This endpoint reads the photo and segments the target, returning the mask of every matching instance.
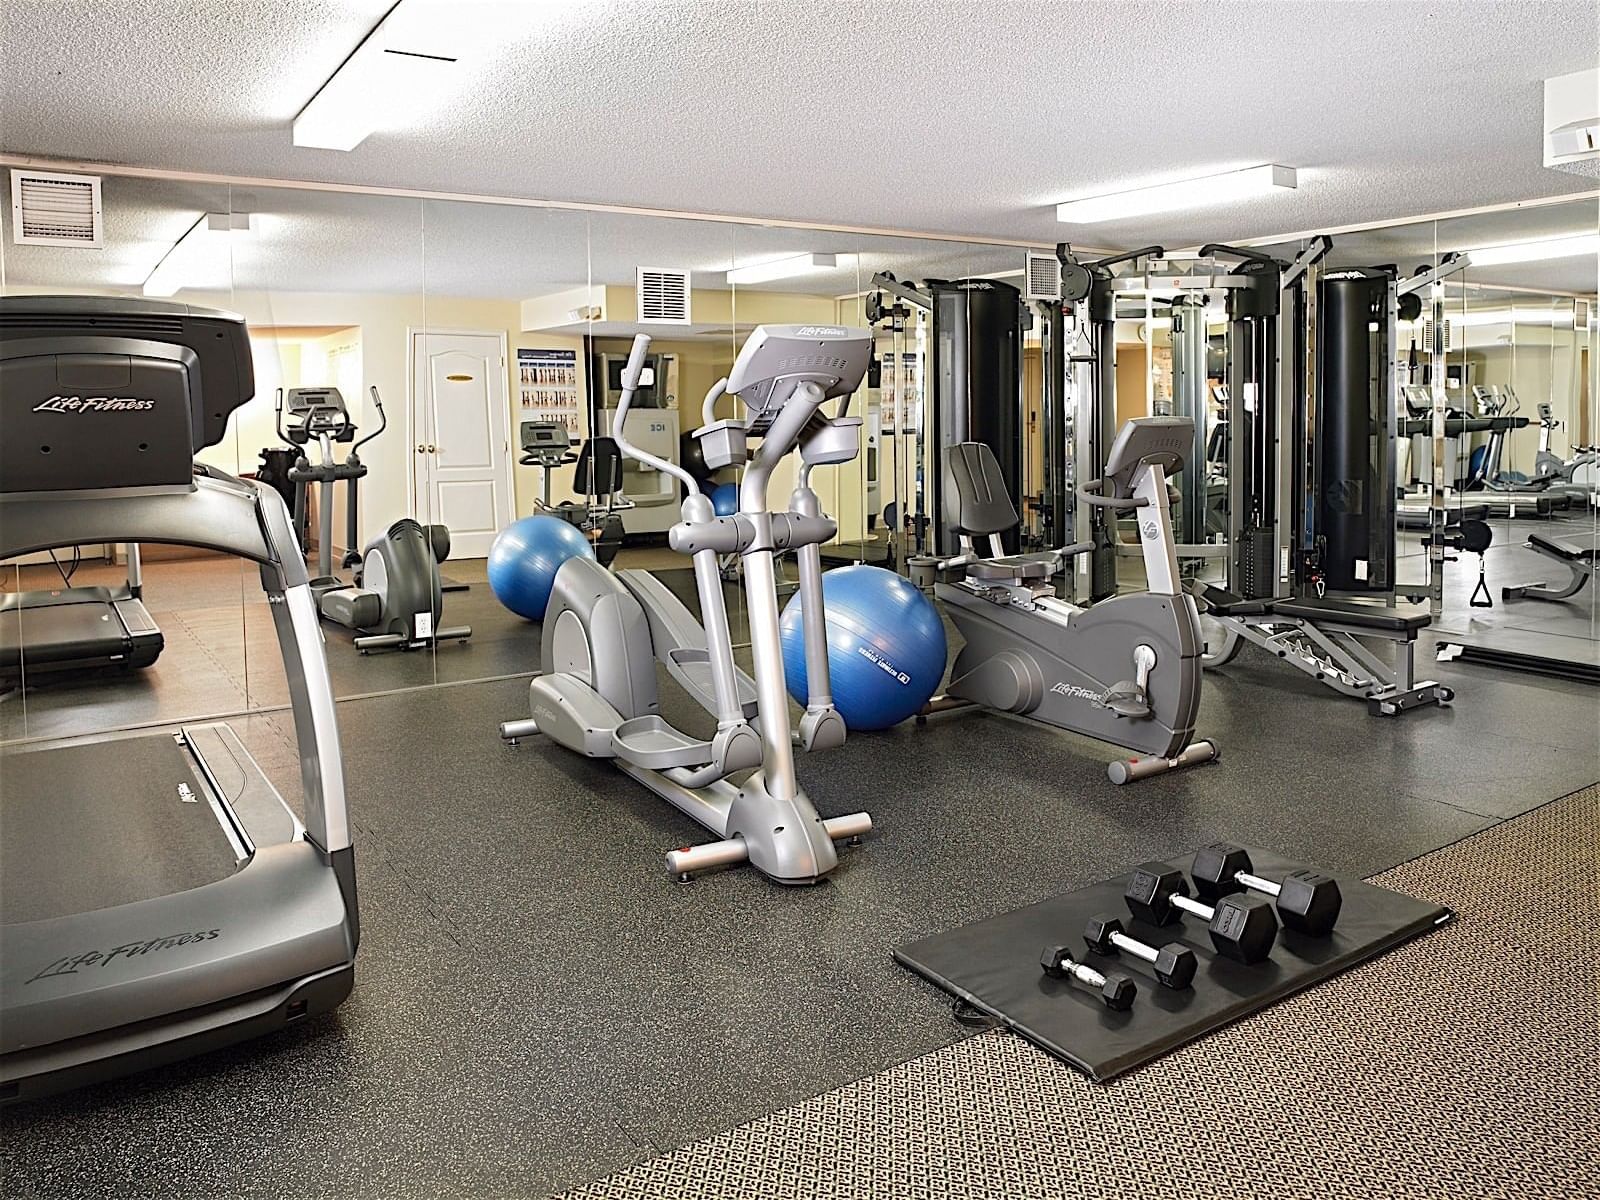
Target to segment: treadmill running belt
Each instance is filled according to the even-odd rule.
[[[166,732],[112,742],[8,751],[0,755],[0,919],[13,924],[101,909],[191,889],[232,875],[238,866],[232,846],[217,818],[191,755]]]

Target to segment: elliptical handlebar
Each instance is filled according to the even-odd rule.
[[[637,334],[631,352],[622,374],[623,392],[613,419],[612,437],[623,454],[654,469],[671,475],[683,484],[692,496],[701,490],[691,474],[679,465],[660,458],[630,443],[625,436],[625,422],[638,388],[643,366],[643,361],[651,340],[648,334]]]
[[[355,442],[350,451],[350,456],[356,456],[362,446],[383,432],[387,426],[387,416],[382,404],[378,387],[374,385],[369,385],[369,392],[380,418],[380,425],[369,434]]]
[[[702,424],[709,426],[715,422],[715,406],[718,400],[726,394],[727,376],[720,379],[709,389],[703,402],[702,413]]]
[[[281,386],[275,389],[275,429],[280,439],[290,447],[298,450],[301,446],[289,437],[283,426],[284,390]]]

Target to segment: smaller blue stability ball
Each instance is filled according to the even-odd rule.
[[[496,536],[487,560],[488,583],[496,598],[509,610],[531,621],[542,621],[548,604],[556,574],[563,563],[574,557],[595,558],[595,552],[583,533],[571,523],[550,515],[533,515],[514,522]]]
[[[834,703],[849,730],[882,730],[918,713],[938,689],[946,669],[947,643],[943,623],[932,601],[901,575],[875,566],[853,565],[826,572],[822,577],[830,678]],[[800,597],[796,592],[783,611],[780,628],[785,676],[790,695],[803,706],[807,700],[807,681]]]
[[[715,514],[719,516],[729,516],[738,512],[739,504],[739,484],[729,482],[719,484],[711,490],[709,494]]]

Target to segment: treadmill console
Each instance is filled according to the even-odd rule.
[[[99,297],[0,297],[0,495],[135,488],[192,489],[195,451],[222,440],[230,414],[255,394],[252,362],[243,317],[171,302]]]

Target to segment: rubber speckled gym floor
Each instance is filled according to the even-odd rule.
[[[943,997],[891,962],[891,946],[1079,886],[1142,859],[1172,855],[1218,837],[1244,838],[1346,874],[1373,875],[1600,780],[1600,690],[1480,667],[1428,666],[1459,693],[1454,708],[1383,720],[1249,649],[1224,674],[1208,676],[1201,730],[1223,746],[1222,763],[1116,789],[1104,779],[1109,749],[1015,719],[971,714],[854,738],[842,750],[800,759],[800,775],[825,815],[869,808],[878,828],[822,887],[789,891],[739,869],[678,886],[664,877],[662,851],[704,837],[699,827],[610,768],[531,741],[514,750],[499,743],[496,722],[525,714],[525,677],[463,681],[480,647],[486,675],[536,667],[537,630],[486,611],[492,641],[464,648],[444,687],[366,688],[340,704],[362,891],[363,935],[355,994],[339,1012],[280,1035],[149,1074],[10,1111],[0,1121],[7,1196],[528,1196],[575,1187],[963,1040]],[[277,784],[292,796],[297,769],[288,714],[277,710],[230,721]],[[329,650],[345,696],[361,671],[401,671],[379,659],[343,661],[335,630]],[[46,693],[30,703],[30,726],[60,708]],[[447,598],[451,619],[469,619],[463,609],[487,592]],[[126,723],[109,689],[99,725]],[[271,668],[258,664],[254,696],[271,695]]]

